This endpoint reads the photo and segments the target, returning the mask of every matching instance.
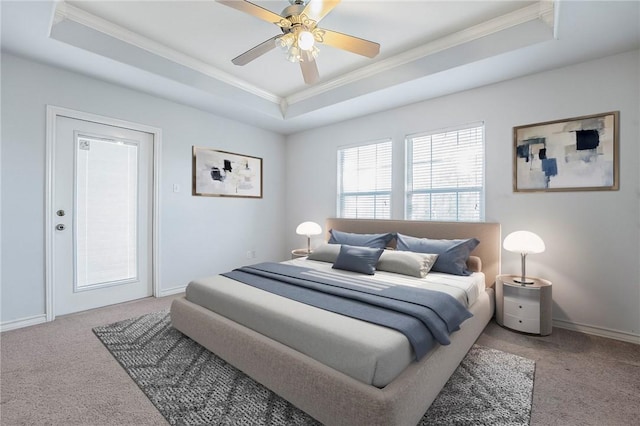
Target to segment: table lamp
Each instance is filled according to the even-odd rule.
[[[306,221],[298,225],[295,232],[299,235],[307,235],[307,254],[311,253],[310,246],[310,239],[311,235],[318,235],[322,233],[322,230],[319,224],[310,221]]]
[[[515,231],[506,236],[503,242],[503,247],[505,250],[521,254],[521,265],[522,269],[521,278],[514,279],[514,281],[522,285],[533,284],[533,280],[527,280],[526,275],[526,255],[531,254],[540,253],[545,251],[545,245],[542,239],[534,233],[527,231]]]

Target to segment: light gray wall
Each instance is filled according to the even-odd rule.
[[[486,221],[501,223],[503,236],[518,229],[530,230],[540,235],[546,243],[546,252],[528,257],[528,273],[553,281],[554,318],[593,331],[608,333],[608,329],[633,337],[640,335],[640,255],[639,152],[640,52],[634,51],[476,89],[292,135],[287,138],[287,218],[285,230],[290,248],[303,247],[304,241],[293,232],[297,224],[308,219],[322,224],[325,218],[336,215],[336,150],[339,146],[390,137],[394,142],[393,217],[403,219],[404,135],[481,121],[485,122],[486,152]],[[512,127],[519,125],[605,112],[620,110],[620,191],[599,192],[513,193],[512,188]],[[502,272],[518,274],[520,266],[518,255],[503,251]]]
[[[547,244],[547,252],[528,257],[529,272],[554,281],[554,318],[574,324],[636,335],[640,334],[640,194],[639,151],[640,53],[635,51],[452,95],[302,133],[285,137],[131,90],[5,54],[2,58],[1,235],[0,323],[44,314],[44,225],[45,105],[51,104],[163,128],[161,208],[161,289],[181,287],[193,277],[213,274],[246,263],[245,251],[255,249],[258,261],[283,259],[290,248],[304,247],[304,238],[294,234],[297,224],[307,219],[322,222],[336,213],[336,147],[343,145],[389,137],[394,138],[394,218],[403,218],[404,135],[484,120],[486,127],[486,220],[502,223],[503,235],[517,229],[528,229],[540,234]],[[578,192],[530,194],[512,193],[512,126],[614,110],[620,110],[620,160],[621,190],[612,192]],[[264,157],[264,200],[191,197],[191,145],[209,146]],[[503,251],[503,273],[519,271],[519,256]],[[175,182],[183,189],[177,194],[170,189]]]
[[[2,54],[2,178],[2,254],[0,323],[44,314],[45,298],[44,264],[45,184],[45,107],[49,104],[162,128],[160,267],[162,291],[184,286],[193,278],[223,272],[246,263],[246,250],[255,250],[257,258],[250,261],[283,260],[287,249],[282,239],[285,196],[285,141],[283,136],[216,116],[188,107],[56,68],[43,65],[10,55]],[[264,158],[264,199],[248,199],[191,197],[191,145],[216,148]],[[173,183],[180,184],[180,193],[172,192]]]

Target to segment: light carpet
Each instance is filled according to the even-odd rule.
[[[169,312],[162,311],[96,328],[92,330],[171,425],[316,425],[320,423],[252,379],[171,326]],[[419,425],[528,425],[530,420],[535,365],[534,361],[504,352],[474,345],[422,419]]]

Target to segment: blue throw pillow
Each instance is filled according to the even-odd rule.
[[[371,275],[375,274],[375,267],[384,249],[378,248],[359,247],[346,245],[343,244],[340,249],[338,256],[332,268],[337,269],[341,269]]]
[[[439,240],[406,236],[398,233],[396,237],[397,239],[397,250],[424,253],[433,253],[439,255],[431,271],[467,276],[473,273],[467,269],[466,263],[470,254],[477,246],[480,242],[476,238],[451,240]]]
[[[375,234],[360,234],[343,232],[331,229],[330,232],[330,238],[328,242],[330,244],[345,244],[353,246],[376,248],[385,248],[395,236],[393,233]]]

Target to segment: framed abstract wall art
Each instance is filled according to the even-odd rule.
[[[513,127],[514,143],[514,179],[513,184],[515,192],[556,191],[578,191],[615,190],[619,189],[619,143],[618,139],[619,111]]]
[[[193,168],[192,195],[197,196],[241,197],[250,198],[262,198],[262,158],[239,154],[207,148],[193,146]]]

